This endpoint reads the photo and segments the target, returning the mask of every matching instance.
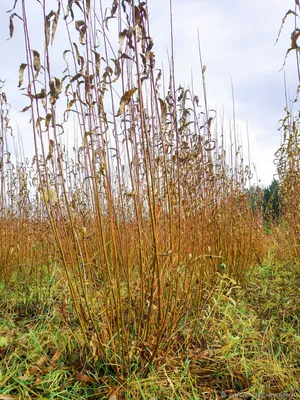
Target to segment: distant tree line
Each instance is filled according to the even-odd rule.
[[[279,184],[277,180],[273,179],[272,183],[267,187],[256,186],[252,186],[246,191],[248,192],[249,204],[254,211],[258,208],[262,209],[264,220],[267,226],[273,223],[279,223],[281,216],[281,206],[279,190]]]

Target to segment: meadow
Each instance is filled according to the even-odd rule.
[[[19,69],[19,87],[29,103],[21,112],[28,114],[35,156],[29,160],[20,134],[14,136],[14,149],[8,148],[8,138],[12,133],[10,122],[10,105],[3,80],[0,87],[0,375],[0,400],[31,399],[272,399],[300,399],[299,269],[300,251],[300,182],[298,117],[288,105],[281,121],[282,143],[274,157],[277,167],[276,190],[249,186],[253,173],[246,162],[234,120],[228,131],[215,111],[209,108],[206,90],[206,70],[198,46],[203,94],[194,93],[193,82],[186,88],[176,84],[172,27],[168,74],[159,68],[151,35],[147,2],[114,0],[108,10],[96,1],[57,1],[57,10],[49,9],[46,1],[36,1],[34,5],[43,17],[37,19],[43,36],[42,46],[37,50],[31,37],[27,2],[16,0],[9,14],[10,40],[14,40],[15,26],[23,30],[25,59]],[[61,54],[65,67],[62,73],[56,66],[58,31],[69,43]],[[299,31],[295,28],[287,55],[298,54]],[[293,16],[291,10],[282,21]]]

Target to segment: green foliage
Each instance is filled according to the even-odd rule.
[[[265,224],[268,229],[271,223],[277,223],[280,221],[281,213],[281,205],[279,191],[279,182],[276,180],[274,178],[271,184],[265,188],[261,186],[252,186],[247,190],[248,198],[248,203],[253,212],[262,211],[263,216]]]
[[[281,214],[281,207],[279,193],[279,184],[277,180],[273,179],[272,183],[268,187],[263,190],[263,213],[265,222],[268,224],[272,222],[279,222],[279,221]]]

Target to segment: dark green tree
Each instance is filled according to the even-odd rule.
[[[264,189],[263,200],[263,211],[264,219],[267,224],[279,222],[280,218],[280,204],[279,189],[279,185],[277,180],[273,179],[272,183],[268,187]]]

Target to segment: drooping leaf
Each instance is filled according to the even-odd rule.
[[[110,18],[111,20],[114,16],[117,10],[119,4],[119,0],[113,0],[112,9],[111,7],[111,12],[110,16],[105,19],[106,28],[108,29],[108,22]]]
[[[166,121],[167,111],[167,107],[165,102],[160,98],[159,99],[161,110],[162,122],[164,125]]]
[[[47,161],[52,159],[53,157],[53,153],[55,145],[55,143],[51,138],[49,141],[49,147],[48,154],[46,160]]]
[[[84,21],[83,20],[79,20],[75,22],[75,27],[76,29],[79,33],[79,40],[82,45],[84,44],[84,40],[87,28],[87,27]]]
[[[19,82],[18,87],[22,87],[21,86],[23,82],[24,74],[25,68],[26,70],[27,65],[26,63],[22,63],[19,68]]]
[[[141,21],[142,20],[141,11],[138,6],[135,6],[134,9],[134,21],[135,25],[138,25]]]
[[[80,73],[79,73],[74,76],[72,78],[70,82],[72,83],[73,82],[76,80],[78,80],[81,76],[82,78],[82,74]]]
[[[52,46],[53,44],[57,28],[58,20],[59,22],[60,10],[60,2],[58,2],[58,8],[56,13],[55,14],[52,25],[51,43]]]
[[[278,42],[280,36],[285,23],[288,16],[289,15],[291,14],[297,17],[299,16],[294,12],[295,11],[290,10],[289,9],[283,18],[281,24],[275,44]]]
[[[72,99],[68,102],[67,109],[68,110],[70,110],[75,103],[76,101],[76,97]]]
[[[298,29],[296,29],[292,32],[291,37],[291,49],[298,50],[300,49],[300,47],[297,42],[298,38],[299,40],[300,34],[300,30]]]
[[[34,58],[34,70],[36,71],[35,78],[37,77],[39,73],[41,68],[40,55],[36,50],[32,50]]]
[[[49,128],[51,120],[52,122],[52,126],[53,124],[53,119],[52,121],[53,116],[52,113],[47,113],[45,120],[45,125],[48,130]]]
[[[71,53],[71,50],[64,50],[63,55],[64,60],[66,63],[68,68],[69,65],[68,62],[66,58],[66,54],[69,53]]]
[[[47,94],[44,88],[42,88],[40,93],[38,93],[35,95],[30,95],[29,97],[33,99],[38,100],[45,99],[47,96]]]
[[[119,2],[119,0],[113,0],[113,3],[111,11],[111,16],[112,18],[115,14],[117,10]]]
[[[79,1],[80,0],[68,0],[68,3],[66,13],[64,19],[66,20],[69,16],[70,13],[71,15],[71,21],[69,22],[73,22],[74,18],[74,13],[72,8],[73,4],[76,4],[83,13],[83,10]]]
[[[125,92],[125,93],[121,98],[119,108],[116,116],[120,116],[123,113],[125,105],[127,105],[129,102],[134,93],[136,92],[137,88],[133,88]]]
[[[47,13],[45,20],[46,18],[46,34],[45,32],[46,38],[46,48],[49,44],[50,40],[50,30],[51,24],[50,20],[53,15],[55,15],[55,13],[52,9],[48,15]]]
[[[134,61],[134,59],[125,53],[121,53],[123,54],[119,57],[123,59],[127,59],[133,61]]]
[[[53,105],[59,97],[60,93],[61,95],[62,87],[62,81],[55,77],[54,76],[54,80],[52,80],[49,82],[50,90],[50,103]]]
[[[119,60],[118,59],[114,59],[111,61],[113,61],[115,65],[114,73],[118,79],[118,77],[119,77],[121,73],[121,69]]]
[[[125,29],[121,32],[119,32],[119,54],[122,54],[123,43],[127,33],[127,30]]]
[[[292,32],[291,37],[291,46],[286,52],[284,60],[282,67],[280,71],[283,70],[284,66],[285,66],[288,55],[292,50],[298,51],[300,50],[300,46],[298,45],[297,40],[299,39],[300,35],[300,30],[298,29],[296,29]]]
[[[36,124],[36,127],[40,127],[40,124],[42,120],[43,122],[44,118],[40,116],[40,117],[37,118],[36,122],[35,126]]]
[[[95,56],[95,62],[96,72],[96,76],[99,76],[100,74],[100,59],[101,61],[100,54],[98,52],[94,51],[93,52]]]
[[[14,25],[13,21],[14,17],[16,17],[20,19],[22,22],[23,20],[18,14],[14,13],[10,16],[9,21],[9,31],[10,35],[8,39],[7,40],[11,39],[14,33]]]
[[[32,106],[30,105],[28,106],[27,106],[21,110],[21,112],[25,112],[29,110]]]
[[[73,45],[75,49],[76,57],[78,65],[80,65],[81,69],[82,70],[83,70],[84,64],[84,58],[80,55],[77,44],[74,41]]]

